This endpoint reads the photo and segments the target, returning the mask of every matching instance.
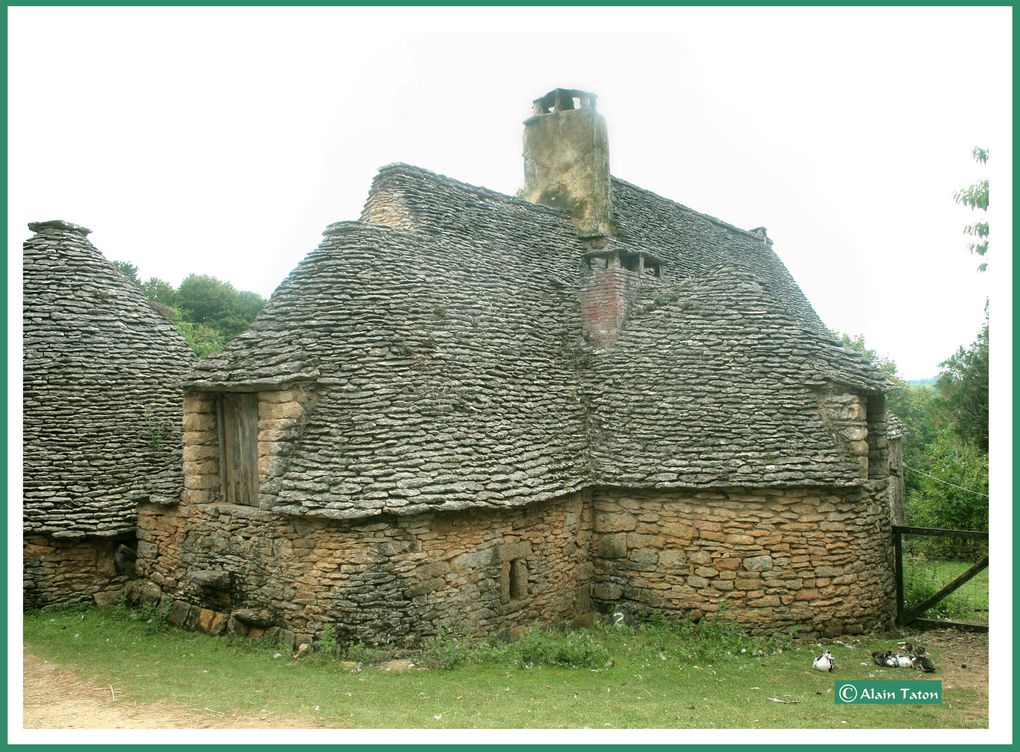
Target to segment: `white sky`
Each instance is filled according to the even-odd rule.
[[[743,228],[766,225],[776,249],[829,327],[864,335],[869,345],[895,360],[906,378],[932,377],[940,361],[977,335],[986,296],[992,296],[992,320],[1009,320],[1008,214],[1011,159],[1011,9],[375,9],[11,8],[9,12],[9,247],[19,249],[31,220],[61,218],[93,228],[92,240],[109,258],[134,262],[143,277],[158,276],[176,284],[190,272],[209,274],[267,295],[318,241],[327,223],[358,217],[375,171],[399,160],[510,194],[522,185],[521,133],[533,99],[558,85],[595,91],[608,122],[613,174]],[[992,271],[979,276],[961,228],[976,217],[953,203],[953,190],[992,175]],[[985,169],[969,157],[975,144],[992,149]],[[12,289],[20,286],[17,253],[10,260]]]

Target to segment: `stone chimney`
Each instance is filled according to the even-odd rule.
[[[525,200],[565,210],[569,213],[581,237],[601,237],[613,234],[607,130],[605,120],[596,110],[596,94],[578,90],[556,89],[534,101],[533,115],[525,121],[524,146]]]

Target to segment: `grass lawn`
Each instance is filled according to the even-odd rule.
[[[377,728],[810,728],[987,727],[987,701],[974,689],[946,688],[943,705],[905,706],[835,706],[832,692],[834,678],[942,678],[941,672],[924,677],[909,669],[884,669],[871,664],[870,651],[894,647],[896,638],[861,641],[851,647],[829,644],[839,664],[835,673],[822,673],[809,667],[819,646],[744,638],[731,627],[599,627],[568,633],[535,633],[512,645],[470,648],[450,640],[437,642],[420,659],[434,668],[389,673],[367,664],[360,673],[344,672],[339,661],[319,653],[296,660],[273,646],[163,628],[148,614],[115,607],[82,611],[34,611],[25,614],[24,645],[33,655],[71,667],[104,683],[113,684],[133,702],[172,700],[184,706],[222,713],[263,713],[308,719],[310,726]]]

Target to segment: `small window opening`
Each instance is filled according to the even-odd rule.
[[[516,558],[503,563],[501,582],[501,602],[505,604],[527,598],[528,582],[528,572],[525,558]]]
[[[519,600],[525,598],[527,594],[527,579],[528,575],[526,566],[523,559],[513,559],[511,563],[509,575],[510,594],[511,600]]]
[[[639,273],[641,265],[641,257],[634,255],[625,255],[622,259],[622,264],[626,270]]]
[[[650,263],[646,261],[645,268],[645,272],[651,276],[657,278],[661,276],[660,269],[659,265],[654,263]]]

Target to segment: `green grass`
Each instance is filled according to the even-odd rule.
[[[936,560],[920,556],[908,558],[904,566],[904,599],[908,608],[918,605],[972,566],[973,561],[958,561]],[[926,612],[923,618],[988,623],[989,603],[988,568],[986,568],[969,581]]]
[[[850,648],[831,645],[840,665],[833,675],[810,669],[811,657],[821,651],[813,644],[793,645],[782,639],[748,639],[728,624],[673,626],[659,623],[635,628],[598,627],[570,632],[532,633],[512,644],[474,644],[453,640],[436,640],[416,659],[434,667],[426,671],[384,672],[367,665],[361,673],[344,673],[339,662],[320,653],[296,661],[274,646],[161,628],[157,612],[139,613],[116,607],[81,611],[37,611],[26,613],[24,637],[28,652],[75,668],[106,683],[113,683],[134,702],[170,700],[195,709],[299,717],[321,726],[374,728],[548,728],[917,727],[986,727],[987,707],[975,690],[947,688],[942,706],[834,706],[833,678],[922,678],[871,665],[870,650],[890,647],[891,639]]]

